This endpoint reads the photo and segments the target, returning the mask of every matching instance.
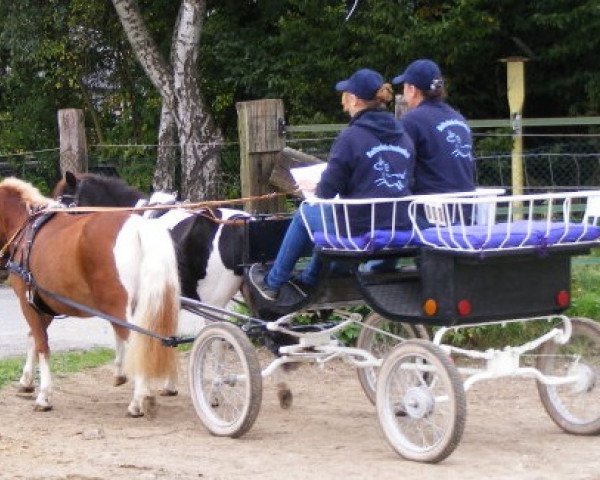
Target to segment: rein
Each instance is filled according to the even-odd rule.
[[[217,218],[212,212],[212,208],[233,203],[240,203],[248,201],[263,200],[271,199],[287,194],[285,193],[274,192],[259,196],[246,197],[229,200],[221,200],[174,204],[170,205],[152,205],[136,207],[103,207],[99,206],[93,207],[80,207],[76,206],[60,207],[50,207],[44,210],[44,212],[83,213],[112,212],[130,212],[135,213],[156,210],[168,210],[182,208],[188,210],[204,209],[212,213],[206,214],[199,212],[196,214],[201,215],[215,223],[229,225],[241,225],[245,223],[245,220],[238,219],[230,220],[225,220]]]

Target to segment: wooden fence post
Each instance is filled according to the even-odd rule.
[[[77,109],[62,109],[58,111],[58,118],[60,142],[60,169],[62,177],[67,170],[78,172],[87,172],[88,168],[87,143],[86,140],[83,110]]]
[[[241,192],[243,197],[249,197],[262,195],[273,192],[275,189],[270,185],[269,180],[279,152],[285,147],[285,139],[281,131],[284,119],[284,108],[282,99],[265,99],[252,101],[236,103],[238,118],[238,129],[240,149],[240,162]],[[283,211],[285,203],[284,196],[279,196],[272,199],[246,202],[244,209],[251,213],[271,213]]]

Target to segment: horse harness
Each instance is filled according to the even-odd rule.
[[[27,221],[23,224],[4,248],[0,257],[0,260],[4,265],[6,269],[18,275],[23,281],[27,287],[26,297],[28,302],[38,313],[49,315],[56,317],[57,313],[52,310],[42,299],[39,294],[39,289],[35,282],[29,267],[30,254],[35,237],[41,228],[54,216],[56,212],[37,211],[31,213]],[[10,252],[6,251],[8,246]]]

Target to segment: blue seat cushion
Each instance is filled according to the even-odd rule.
[[[521,246],[542,246],[553,245],[560,241],[560,244],[594,240],[600,238],[600,228],[595,226],[581,224],[554,222],[549,224],[544,221],[518,221],[510,223],[498,223],[489,228],[485,225],[462,226],[456,225],[438,228],[432,227],[422,231],[423,238],[428,242],[438,246],[447,246],[466,249],[471,248],[478,250],[483,249],[506,248]],[[414,243],[423,245],[420,239],[416,237]]]
[[[325,248],[330,248],[344,250],[364,250],[368,243],[368,237],[364,235],[349,237],[341,235],[337,236],[333,233],[317,231],[313,233],[313,241],[317,247],[318,246]]]
[[[361,235],[349,237],[341,236],[337,237],[335,234],[322,232],[313,232],[313,240],[316,245],[325,248],[330,248],[346,250],[353,250],[376,251],[385,248],[400,248],[409,245],[413,235],[411,230],[400,230],[392,232],[391,230],[377,230],[365,233]]]

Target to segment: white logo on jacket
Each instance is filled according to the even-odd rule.
[[[401,191],[404,188],[406,176],[406,169],[404,172],[395,174],[390,172],[390,167],[389,163],[385,161],[381,156],[378,160],[373,167],[376,170],[381,172],[381,178],[375,179],[375,184],[378,186],[385,186],[391,188],[396,188]]]

